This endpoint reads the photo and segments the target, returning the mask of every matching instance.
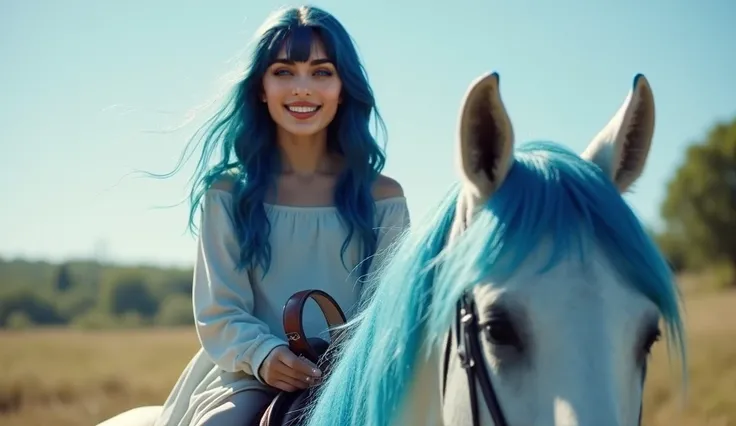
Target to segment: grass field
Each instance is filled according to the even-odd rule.
[[[7,426],[30,426],[41,425],[70,426],[91,425],[131,407],[148,404],[160,404],[197,347],[195,334],[190,330],[153,330],[143,331],[85,332],[69,330],[41,330],[25,332],[0,332],[0,424]],[[687,403],[682,405],[677,364],[670,365],[663,344],[656,350],[646,389],[644,426],[736,425],[736,292],[692,295],[686,299],[687,325],[689,335],[690,377]]]

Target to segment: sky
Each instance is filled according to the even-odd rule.
[[[188,207],[184,202],[193,162],[171,179],[157,180],[130,174],[138,170],[162,173],[172,170],[191,135],[213,110],[238,71],[257,27],[276,8],[300,3],[221,0],[189,1],[0,0],[0,257],[55,261],[93,257],[107,261],[187,267],[193,261],[195,240],[186,230]],[[657,109],[655,136],[645,172],[628,200],[643,222],[659,227],[659,208],[670,180],[688,145],[701,139],[715,122],[736,116],[736,25],[736,4],[730,0],[530,1],[454,0],[450,2],[403,0],[343,1],[313,1],[336,16],[354,37],[389,132],[386,174],[398,180],[404,187],[413,221],[420,220],[458,177],[453,159],[459,106],[470,82],[482,74],[496,70],[501,75],[501,92],[520,143],[530,140],[554,140],[580,152],[623,103],[636,73],[644,73],[653,87]]]

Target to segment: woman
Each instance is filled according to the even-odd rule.
[[[303,389],[317,382],[322,373],[313,365],[289,352],[281,321],[282,306],[294,292],[315,287],[332,295],[350,317],[364,292],[362,277],[379,266],[381,254],[410,223],[401,185],[380,173],[386,159],[369,130],[370,115],[377,114],[374,98],[350,36],[335,18],[319,8],[303,7],[279,11],[264,23],[249,66],[222,118],[212,121],[199,165],[199,178],[192,194],[192,213],[201,208],[200,230],[194,278],[193,301],[196,328],[202,347],[185,369],[166,402],[156,425],[248,425],[279,390]],[[323,335],[326,328],[319,309],[305,310],[305,331],[309,336]],[[210,154],[218,148],[225,158],[207,170]]]

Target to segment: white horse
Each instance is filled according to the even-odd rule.
[[[321,389],[319,398],[311,410],[309,426],[386,425],[548,425],[625,426],[639,424],[648,353],[660,334],[660,319],[686,365],[678,296],[670,268],[621,196],[641,175],[648,155],[654,128],[654,98],[646,78],[636,75],[633,87],[621,108],[580,156],[553,143],[527,143],[515,149],[513,128],[499,93],[498,75],[493,73],[472,82],[460,114],[457,154],[462,180],[438,208],[435,219],[415,224],[396,249],[376,286],[374,299],[348,329],[350,338],[339,348],[337,363]]]
[[[551,143],[528,143],[514,150],[513,128],[499,93],[497,74],[489,74],[473,82],[462,106],[459,128],[458,157],[462,180],[437,209],[437,216],[424,224],[417,222],[398,246],[381,275],[372,301],[348,328],[350,338],[339,349],[338,362],[321,389],[317,403],[311,408],[308,426],[355,425],[507,425],[606,426],[635,425],[639,422],[648,352],[659,336],[659,323],[662,319],[685,364],[685,355],[678,297],[669,267],[621,196],[641,174],[649,152],[654,126],[654,102],[650,86],[642,75],[636,76],[631,93],[614,117],[579,156]],[[150,426],[161,407],[136,407],[105,422],[100,426]]]

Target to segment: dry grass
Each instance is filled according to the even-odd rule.
[[[0,333],[0,424],[10,426],[57,425],[91,425],[134,406],[161,403],[197,346],[194,333],[190,330],[172,330],[116,332],[85,332],[66,330]],[[688,426],[693,425],[736,425],[736,292],[715,294],[688,295],[686,307],[690,354],[690,380],[687,404],[682,407],[677,364],[669,364],[663,345],[656,351],[647,386],[644,425]]]
[[[671,363],[667,357],[665,345],[659,345],[655,350],[652,370],[648,378],[646,392],[644,425],[677,425],[688,426],[695,425],[732,426],[736,425],[736,295],[735,291],[701,294],[691,293],[685,285],[686,300],[685,309],[685,318],[688,337],[688,382],[686,400],[683,400],[679,365],[674,358]]]
[[[161,403],[197,347],[196,336],[191,330],[178,330],[85,332],[69,330],[46,330],[40,331],[0,333],[0,424],[7,426],[25,426],[53,424],[57,426],[93,425],[117,413],[136,406]]]

